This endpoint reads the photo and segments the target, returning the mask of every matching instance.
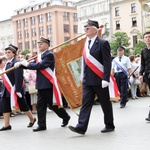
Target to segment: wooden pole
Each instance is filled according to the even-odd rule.
[[[84,35],[86,34],[84,33],[80,35],[67,41],[60,44],[56,46],[49,50],[53,50],[59,47],[72,41],[78,38],[83,36]],[[13,68],[8,69],[1,73],[0,72],[0,76],[11,71],[15,69],[15,67],[11,67]],[[37,55],[33,57],[28,60],[28,62],[29,62],[37,57]]]

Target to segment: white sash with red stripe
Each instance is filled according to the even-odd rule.
[[[5,74],[2,75],[3,82],[6,88],[10,94],[11,106],[12,111],[14,108],[15,107],[19,108],[19,106],[17,100],[17,95],[15,91],[15,87],[13,86],[12,85],[7,75]]]
[[[83,54],[85,61],[86,65],[96,74],[101,78],[103,78],[103,65],[98,61],[91,55],[90,54],[88,48],[88,44],[86,44],[87,41],[86,41],[84,47]],[[118,87],[114,78],[111,74],[110,76],[109,91],[111,101],[112,100],[116,100],[120,99],[120,96],[119,92]]]
[[[53,104],[57,104],[58,106],[62,106],[62,98],[60,90],[58,86],[57,77],[56,79],[55,73],[55,69],[53,72],[48,66],[48,68],[41,70],[40,70],[43,75],[53,84]],[[41,55],[39,54],[37,58],[37,62],[40,62],[41,60]]]

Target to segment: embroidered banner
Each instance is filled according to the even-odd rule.
[[[80,80],[81,72],[81,60],[83,48],[84,46],[85,38],[84,38],[74,44],[72,44],[56,52],[54,52],[56,65],[56,74],[58,81],[59,86],[66,100],[70,106],[72,108],[76,108],[80,106],[81,106],[82,94],[82,85]]]

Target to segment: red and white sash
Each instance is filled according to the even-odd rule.
[[[83,54],[85,61],[86,65],[96,74],[102,79],[103,77],[103,65],[98,61],[91,55],[90,54],[86,42],[85,43],[83,53]],[[112,100],[116,100],[120,99],[120,96],[117,84],[113,76],[111,74],[110,76],[109,91],[111,101]]]
[[[60,90],[58,86],[57,77],[56,79],[55,73],[55,69],[53,72],[48,66],[48,68],[41,70],[40,70],[43,75],[53,84],[53,104],[57,104],[58,106],[62,106],[63,105],[62,102],[62,98]],[[37,60],[37,62],[40,62],[41,60],[41,55],[38,55]]]
[[[17,95],[15,91],[15,87],[13,86],[12,85],[7,75],[5,74],[2,75],[3,82],[6,88],[10,94],[11,105],[11,109],[14,110],[14,107],[19,109],[19,106],[17,100]]]

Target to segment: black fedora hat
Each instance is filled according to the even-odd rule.
[[[95,26],[98,30],[99,26],[99,23],[96,21],[92,20],[88,20],[84,26],[84,27],[93,26]]]
[[[6,50],[10,50],[14,52],[12,53],[16,53],[18,49],[19,48],[11,44],[10,43],[7,48],[4,49]]]
[[[50,40],[45,38],[41,37],[39,41],[37,42],[40,43],[47,43],[50,47]]]

